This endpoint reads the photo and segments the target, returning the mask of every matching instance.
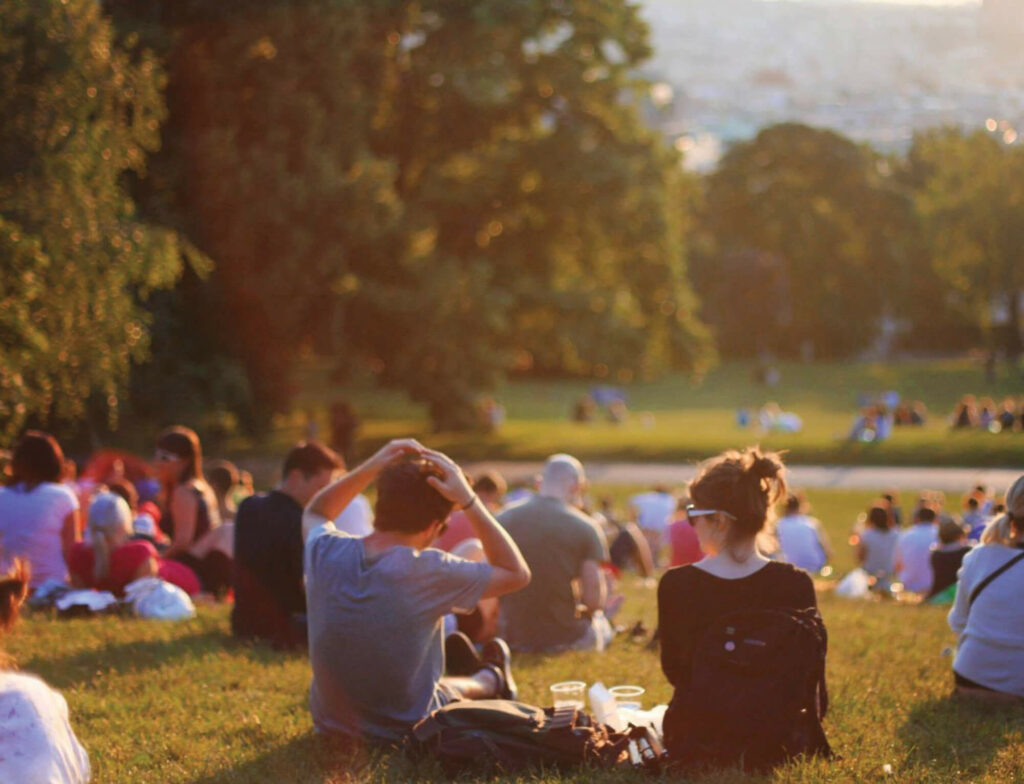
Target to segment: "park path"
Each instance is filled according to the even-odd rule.
[[[1003,492],[1023,473],[1024,469],[922,467],[852,466],[790,465],[789,470],[790,485],[797,488],[841,489],[882,491],[887,489],[902,490],[934,489],[949,492],[963,492],[978,484],[984,484],[992,491]],[[657,483],[679,486],[695,476],[694,464],[659,463],[584,462],[588,479],[592,483],[630,485],[649,485]],[[511,483],[528,481],[542,470],[542,462],[488,461],[465,466],[470,475],[484,468],[497,470]]]

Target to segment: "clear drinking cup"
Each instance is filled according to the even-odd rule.
[[[585,704],[584,701],[587,683],[580,681],[566,681],[553,684],[550,688],[552,695],[555,708],[561,708],[570,707],[582,710]]]
[[[618,685],[610,688],[609,691],[615,698],[617,708],[621,711],[637,711],[642,710],[643,698],[645,691],[643,687],[632,685]]]

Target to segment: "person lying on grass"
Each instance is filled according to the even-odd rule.
[[[441,706],[459,699],[516,698],[507,645],[498,638],[484,645],[480,659],[469,645],[457,664],[449,660],[448,677],[444,677],[446,659],[442,638],[442,619],[448,612],[470,612],[481,598],[500,596],[526,587],[531,573],[518,548],[474,493],[460,468],[449,458],[410,439],[391,442],[364,463],[322,490],[307,505],[303,520],[309,649],[313,675],[310,691],[310,707],[316,731],[381,743],[398,742],[416,722]],[[467,513],[486,556],[486,562],[468,562],[430,546],[443,533],[453,506]],[[376,479],[377,495],[373,533],[360,539],[338,531],[331,522],[346,505]]]

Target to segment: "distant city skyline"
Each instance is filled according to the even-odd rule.
[[[1024,0],[988,0],[984,3],[950,0],[640,0],[651,27],[654,55],[643,71],[655,84],[650,98],[658,110],[651,116],[684,155],[689,168],[708,171],[731,143],[752,137],[764,126],[789,121],[829,128],[883,151],[904,151],[917,131],[942,126],[989,130],[1010,145],[1024,138]]]

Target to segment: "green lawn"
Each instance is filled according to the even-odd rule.
[[[90,753],[96,782],[179,783],[378,782],[445,781],[434,764],[414,765],[398,755],[367,757],[342,750],[313,735],[306,705],[309,668],[304,656],[279,654],[262,647],[234,644],[228,636],[228,607],[203,607],[195,620],[173,624],[114,618],[64,621],[28,617],[5,643],[24,670],[39,674],[67,696],[76,733]],[[777,772],[773,780],[803,782],[906,782],[916,784],[961,781],[1000,783],[1024,780],[1024,708],[991,708],[950,699],[950,658],[942,653],[954,643],[942,608],[843,600],[825,593],[820,600],[830,636],[828,671],[833,707],[825,727],[841,761],[798,763]],[[655,654],[624,640],[602,655],[518,656],[515,662],[523,700],[545,704],[550,683],[571,678],[614,683],[640,683],[648,688],[648,704],[665,701],[671,696]],[[850,563],[844,542],[849,525],[871,494],[816,492],[811,499],[838,544],[841,569]],[[624,586],[629,597],[620,617],[625,623],[641,619],[653,626],[656,611],[654,591],[629,577]],[[640,782],[648,779],[631,773],[583,772],[573,776],[548,775],[501,781],[592,782]],[[703,783],[760,781],[731,772],[699,778]],[[883,765],[892,765],[892,776],[883,773]]]
[[[808,463],[903,465],[1010,466],[1024,464],[1024,433],[1001,434],[949,432],[948,417],[956,401],[966,392],[995,397],[1024,394],[1024,379],[1002,367],[995,384],[986,385],[980,365],[969,359],[873,363],[781,364],[781,383],[772,389],[752,385],[750,363],[725,363],[701,381],[677,374],[654,382],[624,385],[632,415],[627,423],[617,426],[604,421],[581,425],[567,421],[571,403],[593,386],[592,382],[565,380],[513,381],[499,389],[495,397],[506,406],[508,419],[497,435],[431,433],[422,409],[397,392],[371,388],[366,382],[332,383],[325,367],[309,367],[301,374],[294,414],[276,419],[268,442],[256,446],[234,443],[236,454],[278,452],[299,437],[310,412],[321,424],[321,433],[326,435],[327,405],[342,396],[352,400],[364,422],[362,452],[390,437],[413,435],[462,459],[538,459],[558,451],[569,451],[589,460],[674,461],[700,459],[729,447],[758,441],[769,447],[790,450],[790,461]],[[846,442],[860,393],[875,393],[890,389],[898,390],[905,399],[922,399],[932,415],[926,427],[900,430],[882,445]],[[736,410],[742,406],[754,411],[769,400],[801,416],[805,426],[799,434],[765,434],[736,425]]]

